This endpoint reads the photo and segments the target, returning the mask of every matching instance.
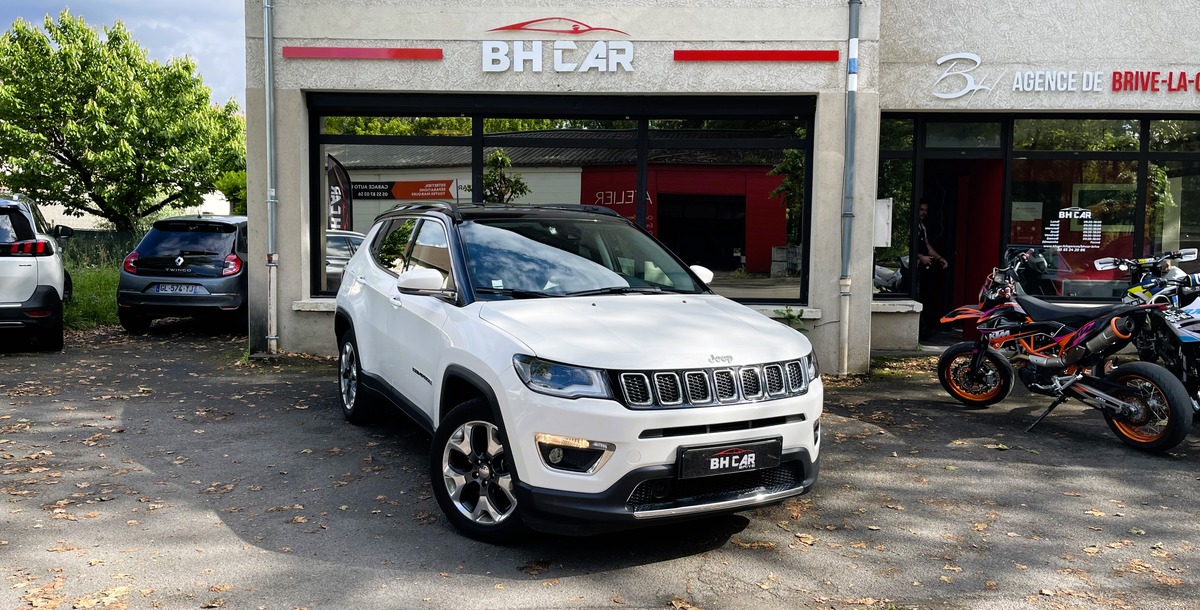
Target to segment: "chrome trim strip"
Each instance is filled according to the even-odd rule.
[[[699,505],[647,511],[637,511],[633,513],[635,519],[649,519],[687,515],[718,510],[732,509],[762,503],[767,503],[803,493],[805,489],[802,485],[785,491],[768,494],[759,493],[752,497]]]

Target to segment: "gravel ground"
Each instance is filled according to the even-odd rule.
[[[488,546],[460,537],[441,517],[426,479],[428,436],[400,420],[368,428],[346,425],[337,406],[334,361],[292,355],[266,361],[246,359],[245,337],[186,322],[164,321],[147,336],[129,337],[116,328],[70,334],[62,354],[24,353],[13,343],[0,356],[0,609],[143,608],[592,608],[1045,609],[1197,608],[1194,593],[1200,583],[1200,441],[1195,433],[1172,454],[1151,457],[1126,448],[1109,431],[1098,413],[1068,402],[1031,433],[1024,431],[1049,400],[1019,391],[996,407],[969,411],[948,400],[932,374],[933,356],[880,361],[871,378],[828,379],[820,480],[812,494],[769,508],[676,525],[583,539],[536,535],[509,547]]]

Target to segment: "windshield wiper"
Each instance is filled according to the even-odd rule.
[[[180,250],[179,254],[180,256],[197,255],[217,255],[218,253],[216,252],[200,250]]]
[[[515,299],[534,298],[553,298],[561,296],[544,292],[518,289],[499,289],[487,287],[475,287],[474,292],[478,294],[493,294],[509,296]]]
[[[600,288],[569,292],[563,296],[587,296],[592,295],[615,294],[654,293],[661,293],[661,289],[654,287],[611,286]]]

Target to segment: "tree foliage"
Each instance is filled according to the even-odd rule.
[[[214,183],[214,188],[222,193],[230,205],[230,214],[237,215],[247,215],[247,174],[245,170],[224,172]]]
[[[103,28],[103,35],[64,9],[56,22],[47,15],[43,30],[24,20],[16,21],[0,42],[0,183],[41,202],[61,204],[72,214],[90,213],[108,219],[118,231],[136,230],[141,219],[165,209],[199,205],[222,173],[245,169],[245,127],[234,100],[215,107],[190,57],[166,62],[151,61],[120,21]]]

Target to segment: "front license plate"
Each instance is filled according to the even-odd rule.
[[[708,447],[684,448],[680,451],[679,464],[679,478],[687,479],[750,471],[778,466],[781,459],[782,438],[770,439]]]
[[[155,288],[156,293],[193,294],[198,293],[197,286],[189,284],[157,284]]]

